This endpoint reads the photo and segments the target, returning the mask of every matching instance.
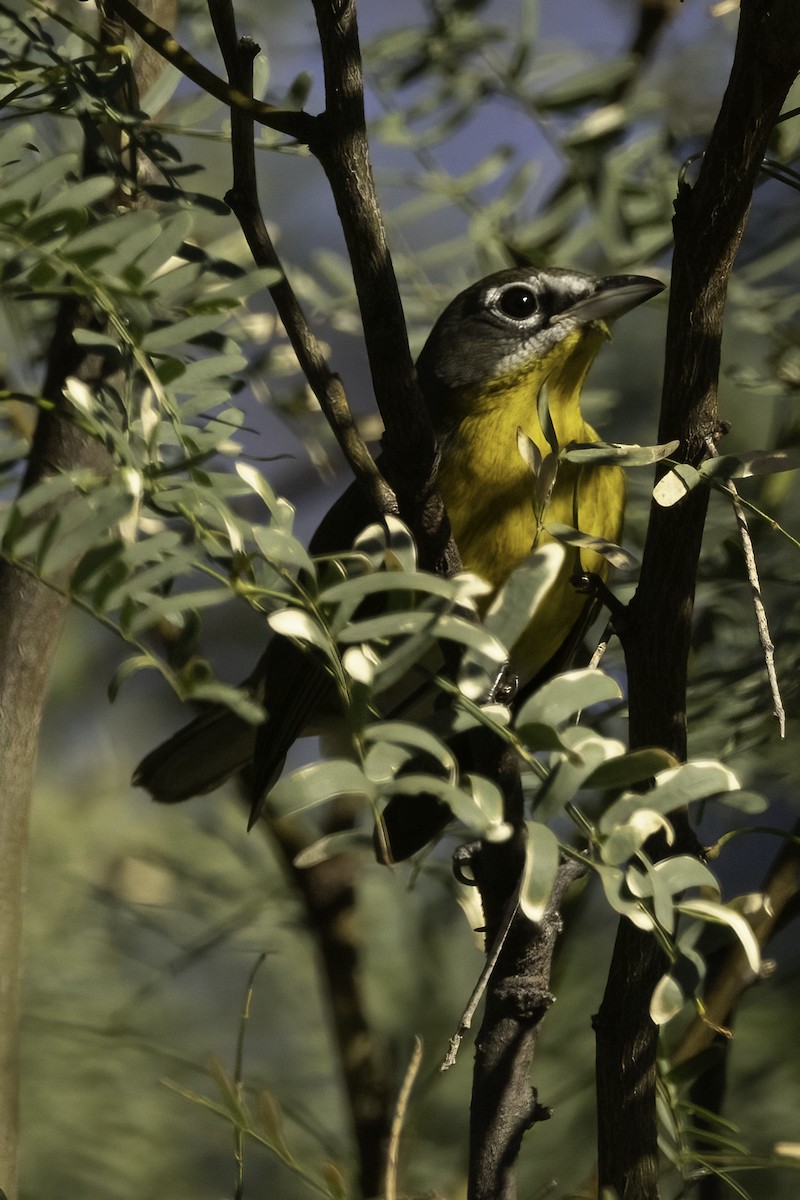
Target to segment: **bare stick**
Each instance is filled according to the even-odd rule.
[[[482,998],[509,932],[513,921],[519,907],[519,888],[516,893],[509,902],[505,919],[500,930],[487,954],[485,964],[460,1020],[458,1027],[449,1044],[449,1049],[440,1067],[440,1071],[444,1072],[454,1066],[464,1033],[470,1029],[475,1012]]]
[[[399,1158],[399,1144],[412,1089],[417,1076],[422,1059],[423,1043],[420,1036],[416,1034],[412,1054],[398,1096],[392,1122],[388,1149],[385,1185],[385,1200],[397,1200],[397,1170]]]
[[[733,481],[728,479],[723,486],[730,498],[738,527],[748,579],[750,585],[759,639],[763,651],[766,671],[770,686],[775,716],[778,721],[780,738],[784,738],[786,718],[775,667],[774,646],[770,636],[765,606],[763,601],[754,549],[745,510]],[[705,438],[710,457],[718,457],[718,451],[712,438]]]

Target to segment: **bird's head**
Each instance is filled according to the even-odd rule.
[[[497,393],[531,375],[541,382],[564,371],[584,375],[608,331],[606,324],[662,291],[664,285],[651,277],[632,275],[595,277],[568,269],[523,267],[496,272],[458,294],[438,319],[417,361],[418,380],[437,427],[444,425],[457,414],[453,411],[493,402]]]

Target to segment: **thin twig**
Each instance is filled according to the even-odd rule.
[[[398,494],[401,514],[413,529],[423,566],[448,575],[460,569],[460,561],[435,484],[437,450],[431,418],[416,382],[398,286],[373,177],[366,130],[363,75],[355,0],[313,0],[320,40],[325,86],[325,109],[310,147],[328,178],[346,242],[364,328],[365,341],[376,400],[385,425],[383,470]]]
[[[763,601],[754,549],[745,510],[733,480],[728,480],[722,486],[729,496],[738,526],[748,580],[750,585],[759,639],[763,651],[766,671],[774,706],[774,714],[778,721],[780,738],[784,738],[786,718],[776,671],[774,652],[774,644],[770,636],[765,606]],[[710,457],[718,457],[718,451],[712,438],[706,438],[706,445]]]
[[[416,1034],[412,1054],[398,1096],[392,1121],[387,1156],[387,1163],[385,1185],[385,1200],[396,1200],[397,1192],[397,1170],[399,1158],[399,1144],[412,1089],[422,1060],[423,1042],[420,1036]]]
[[[300,366],[357,480],[370,498],[377,513],[398,513],[397,500],[379,471],[354,421],[341,380],[330,370],[321,344],[312,329],[288,279],[263,217],[258,197],[254,142],[254,116],[247,108],[231,106],[231,137],[233,184],[225,198],[238,220],[256,264],[279,272],[280,278],[268,287]],[[232,89],[244,95],[252,95],[253,63],[259,47],[248,38],[238,39],[232,0],[209,0],[209,9]]]
[[[172,33],[148,18],[129,0],[106,0],[104,8],[120,17],[144,42],[206,92],[232,108],[248,112],[258,123],[294,138],[301,144],[307,145],[312,138],[317,118],[303,112],[281,110],[256,100],[229,84],[202,64],[176,40]]]
[[[487,955],[485,964],[460,1020],[458,1027],[450,1041],[448,1051],[440,1067],[440,1071],[444,1072],[454,1066],[464,1033],[470,1029],[475,1012],[482,998],[509,932],[515,916],[519,908],[519,888],[508,903],[501,929]]]
[[[613,622],[608,621],[606,625],[588,664],[590,669],[599,669],[600,663],[607,650],[614,632]]]
[[[242,1079],[245,1033],[250,1017],[255,978],[267,955],[265,950],[257,958],[248,978],[245,993],[245,997],[240,1019],[237,1039],[234,1070],[234,1078],[237,1097],[242,1104],[244,1100],[244,1089]],[[237,1166],[237,1178],[234,1200],[242,1200],[244,1193],[244,1131],[238,1123],[235,1127],[235,1159]]]

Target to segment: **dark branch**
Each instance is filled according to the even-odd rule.
[[[309,144],[317,118],[303,112],[284,111],[258,101],[230,85],[202,64],[176,40],[172,33],[148,18],[129,0],[105,0],[105,8],[119,17],[149,46],[200,88],[229,106],[249,113],[256,122],[295,139],[301,144]]]
[[[314,0],[324,68],[326,111],[319,119],[309,146],[322,165],[331,186],[351,262],[364,329],[366,346],[377,403],[385,424],[384,465],[386,476],[398,497],[400,512],[416,536],[423,565],[450,574],[460,566],[442,504],[435,487],[436,449],[431,419],[420,395],[409,350],[402,305],[373,180],[365,124],[362,65],[354,0]]]
[[[683,460],[695,463],[704,453],[705,438],[718,428],[717,391],[723,311],[728,279],[746,224],[752,193],[775,121],[800,65],[800,9],[794,0],[743,0],[735,57],[726,94],[695,185],[681,184],[676,204],[674,262],[659,440],[680,439]],[[666,510],[653,505],[639,586],[623,638],[629,675],[631,747],[659,745],[683,759],[686,753],[686,685],[695,581],[707,501],[699,488],[682,503]],[[656,1171],[655,1077],[656,1031],[648,1016],[649,994],[661,970],[660,953],[649,936],[623,921],[620,928],[605,995],[597,1022],[600,1186],[614,1187],[624,1200],[653,1200],[658,1194]],[[687,823],[678,828],[678,849],[689,853],[696,847]]]
[[[542,922],[533,925],[519,910],[513,920],[489,984],[483,1021],[477,1038],[470,1120],[470,1143],[469,1200],[517,1200],[517,1162],[523,1136],[536,1122],[550,1118],[550,1110],[542,1106],[529,1076],[540,1025],[554,999],[549,989],[553,953],[561,927],[560,908],[565,892],[584,868],[572,862],[562,863]],[[499,917],[491,895],[497,891],[497,881],[510,864],[506,847],[484,844],[472,864],[487,910],[487,945],[491,942]],[[517,865],[521,867],[525,851],[517,841]],[[503,864],[493,861],[500,850]],[[506,874],[506,881],[513,883],[515,876]]]

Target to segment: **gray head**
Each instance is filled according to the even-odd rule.
[[[433,409],[453,389],[476,387],[515,373],[531,361],[547,357],[574,329],[617,317],[662,291],[664,286],[653,278],[633,275],[594,277],[571,269],[522,267],[499,271],[477,282],[458,295],[439,317],[416,363],[421,391]]]

